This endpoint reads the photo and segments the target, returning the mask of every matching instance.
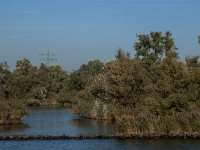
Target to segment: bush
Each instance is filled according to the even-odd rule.
[[[11,101],[9,102],[3,102],[0,106],[0,125],[10,124],[14,124],[21,123],[23,118],[28,114],[26,107],[22,104],[14,102],[15,101]]]

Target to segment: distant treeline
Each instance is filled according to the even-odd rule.
[[[178,57],[178,50],[175,46],[175,43],[170,32],[163,33],[159,32],[152,32],[149,34],[137,35],[138,40],[134,45],[135,55],[132,59],[130,55],[121,49],[118,49],[115,56],[116,59],[103,64],[98,60],[94,60],[82,65],[79,69],[70,73],[66,72],[59,66],[47,66],[43,63],[38,67],[32,65],[29,60],[25,59],[17,61],[15,70],[11,72],[8,67],[7,63],[0,63],[0,95],[1,99],[24,99],[27,104],[36,104],[48,102],[50,99],[52,103],[57,103],[62,105],[67,104],[71,105],[74,111],[81,117],[110,120],[114,121],[118,124],[119,130],[132,134],[139,133],[179,133],[186,132],[190,133],[195,132],[200,132],[200,64],[198,60],[199,56],[190,56],[186,57],[183,63]]]

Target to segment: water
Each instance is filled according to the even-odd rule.
[[[36,135],[47,135],[80,134],[111,134],[117,131],[115,124],[109,123],[111,122],[92,120],[80,120],[70,112],[72,111],[62,108],[57,109],[55,108],[35,108],[31,110],[31,115],[27,117],[24,121],[24,125],[20,125],[12,127],[10,126],[0,128],[0,135],[17,135],[21,134]],[[40,149],[45,150],[81,150],[87,150],[89,149],[102,150],[100,149],[109,150],[156,150],[200,150],[200,140],[159,140],[136,140],[138,139],[130,140],[100,140],[96,139],[97,140],[46,140],[38,141],[40,140],[26,141],[0,141],[0,150],[36,150]]]
[[[40,150],[38,149],[47,150],[94,150],[145,150],[199,150],[200,148],[200,144],[199,140],[55,140],[47,141],[43,140],[45,141],[0,141],[0,150],[8,150],[6,149],[13,150]]]
[[[24,123],[23,125],[1,127],[0,130],[0,135],[21,135],[25,134],[30,135],[59,135],[68,134],[72,135],[81,134],[111,134],[116,132],[116,126],[110,122],[106,121],[102,121],[85,119],[80,119],[76,116],[72,114],[72,113],[69,109],[61,108],[32,108],[31,110],[31,114],[25,118]]]

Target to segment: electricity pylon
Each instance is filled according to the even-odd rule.
[[[43,56],[45,56],[39,60],[46,62],[45,63],[47,67],[48,66],[50,65],[50,62],[55,61],[57,61],[56,57],[55,59],[55,54],[50,53],[49,49],[48,48],[46,53],[42,53],[38,55]]]

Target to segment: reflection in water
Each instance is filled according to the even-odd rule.
[[[72,134],[70,135],[79,134],[111,134],[117,131],[116,130],[115,124],[105,121],[91,120],[83,119],[79,119],[74,115],[72,113],[69,109],[61,108],[33,108],[32,107],[30,116],[27,116],[24,121],[24,125],[25,124],[29,126],[15,126],[3,127],[0,131],[0,135],[17,135],[21,134],[34,135],[55,135]]]
[[[26,124],[17,124],[15,125],[6,125],[0,126],[0,132],[12,132],[10,133],[18,131],[22,131],[28,128],[30,128],[30,126]]]
[[[107,121],[98,120],[82,119],[75,119],[73,120],[72,121],[72,126],[75,126],[80,127],[87,130],[94,130],[98,132],[96,133],[105,134],[110,134],[114,133],[113,131],[117,132],[115,124],[111,122]],[[112,129],[110,128],[113,127]],[[88,134],[90,134],[89,132]]]
[[[166,150],[195,150],[200,149],[200,143],[198,139],[192,139],[194,140],[186,139],[188,140],[180,139],[130,139],[128,140],[117,140],[117,142],[116,146],[120,149],[133,149],[138,150],[142,149],[147,150],[145,149],[152,150],[161,150],[159,149]]]

